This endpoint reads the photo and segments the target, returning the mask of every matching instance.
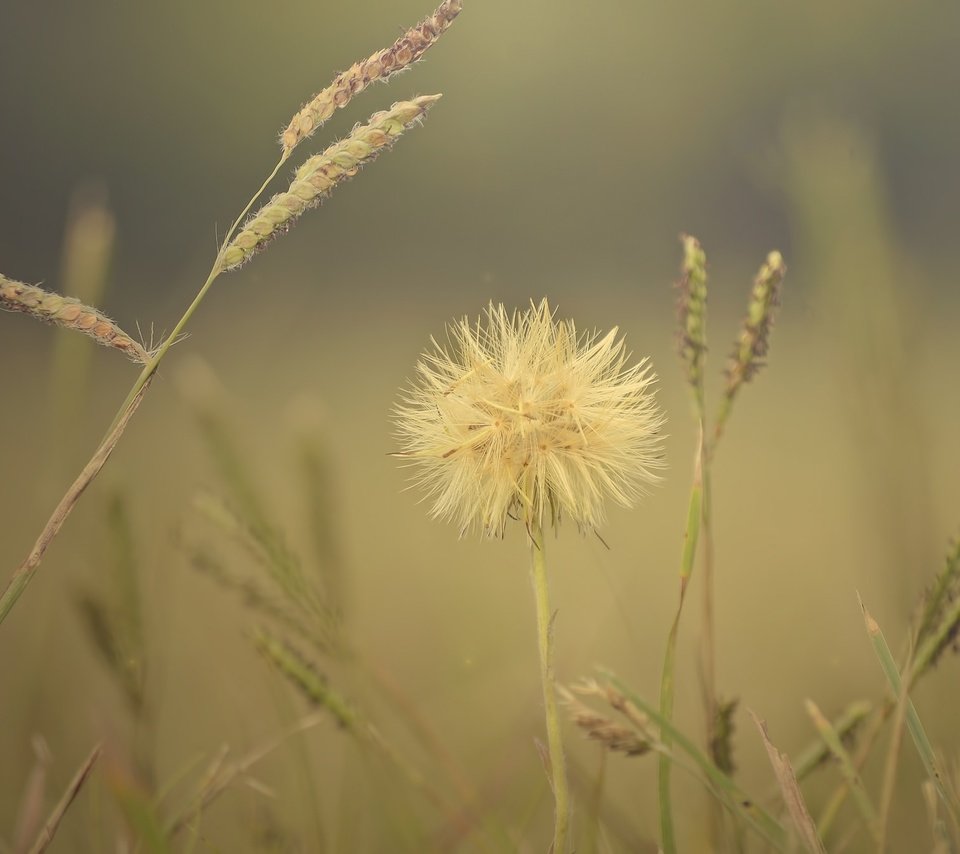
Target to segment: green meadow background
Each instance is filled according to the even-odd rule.
[[[445,779],[396,711],[402,702],[440,744],[514,851],[546,850],[553,806],[533,740],[544,737],[526,540],[518,526],[501,541],[458,540],[456,529],[430,520],[394,458],[389,411],[431,335],[494,300],[519,309],[543,296],[584,329],[619,327],[635,357],[651,357],[667,419],[667,478],[632,511],[611,508],[602,543],[567,526],[548,542],[560,681],[574,682],[604,664],[653,701],[672,612],[697,430],[675,347],[674,289],[682,230],[700,237],[709,261],[709,389],[714,403],[753,275],[769,249],[782,250],[789,268],[767,368],[742,394],[715,464],[718,678],[721,693],[741,697],[736,740],[738,779],[759,798],[774,782],[747,707],[765,718],[779,748],[796,753],[814,736],[802,704],[810,696],[830,716],[854,699],[882,697],[884,681],[863,629],[857,591],[898,650],[919,597],[960,528],[960,297],[956,296],[960,131],[955,85],[960,9],[954,2],[665,3],[465,0],[463,14],[417,67],[360,95],[297,153],[313,153],[374,111],[416,94],[445,93],[426,121],[242,270],[222,276],[169,358],[107,468],[81,501],[0,634],[0,840],[10,843],[33,760],[32,736],[47,740],[50,803],[98,738],[109,756],[70,812],[51,851],[115,851],[119,820],[105,777],[128,773],[132,743],[149,753],[158,787],[187,772],[195,782],[223,744],[237,757],[289,726],[306,706],[248,642],[257,618],[235,597],[190,567],[183,538],[217,543],[192,508],[197,491],[225,492],[195,420],[197,393],[224,418],[274,519],[306,559],[312,542],[299,447],[305,432],[330,462],[332,523],[343,574],[346,632],[366,663],[404,699],[388,700],[358,668],[316,661],[425,776]],[[61,288],[65,224],[75,199],[104,194],[118,227],[103,308],[127,330],[169,331],[205,277],[221,235],[277,159],[276,136],[295,110],[338,71],[390,42],[431,9],[425,0],[115,3],[42,4],[5,0],[0,8],[0,271],[12,278]],[[330,722],[282,744],[205,813],[196,851],[498,850],[476,831],[465,834]],[[55,391],[56,334],[20,315],[0,315],[0,575],[7,576],[26,554],[57,499],[88,457],[137,373],[118,354],[97,349],[67,402]],[[119,499],[130,520],[143,610],[149,719],[137,734],[115,679],[96,651],[79,605],[85,595],[113,596],[108,508]],[[656,850],[656,759],[607,757],[602,851]],[[933,742],[957,759],[958,663],[950,654],[914,695]],[[678,651],[678,721],[698,739],[702,728],[696,663],[701,588],[695,575]],[[890,850],[929,840],[915,752],[905,740]],[[704,850],[708,801],[697,783],[677,772],[678,826],[686,851]],[[602,751],[567,727],[579,825]],[[816,814],[839,776],[827,769],[806,790]],[[881,761],[869,765],[868,788],[879,791]],[[848,850],[869,850],[863,833]]]

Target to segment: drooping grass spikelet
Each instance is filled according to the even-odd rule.
[[[772,250],[755,278],[741,334],[727,367],[727,380],[725,395],[731,401],[742,384],[752,379],[764,364],[763,360],[769,348],[769,337],[779,300],[780,285],[786,272],[786,266],[780,253]]]
[[[100,344],[121,351],[134,361],[144,365],[149,357],[142,345],[121,330],[118,325],[97,309],[86,305],[76,299],[47,291],[39,287],[12,280],[0,274],[0,308],[27,314],[37,319],[57,326],[64,329],[77,331],[92,338]]]
[[[331,84],[322,90],[295,115],[280,137],[285,158],[302,141],[310,136],[329,119],[336,109],[344,107],[353,97],[375,81],[385,81],[418,60],[439,38],[461,11],[461,0],[445,0],[434,12],[406,32],[389,47],[377,52],[338,75]]]
[[[356,126],[348,137],[330,146],[322,153],[309,158],[297,171],[287,191],[276,195],[247,221],[222,254],[221,267],[224,271],[238,267],[250,259],[274,237],[289,230],[303,212],[318,205],[339,184],[356,174],[358,170],[392,145],[396,139],[425,115],[441,96],[436,94],[396,103],[388,110],[376,113],[370,117],[368,124]]]
[[[659,432],[664,420],[651,391],[656,378],[645,360],[628,366],[628,354],[616,328],[602,336],[596,333],[579,336],[572,321],[556,321],[546,299],[523,312],[510,314],[502,305],[489,304],[484,325],[463,319],[450,328],[450,352],[435,342],[433,351],[424,355],[417,367],[418,378],[404,392],[393,413],[401,449],[396,456],[410,460],[419,470],[415,478],[433,502],[432,516],[454,521],[463,533],[472,528],[493,537],[502,535],[508,518],[520,517],[529,525],[558,520],[565,514],[584,529],[593,529],[603,521],[605,497],[629,507],[647,484],[659,481],[655,471],[663,466]]]
[[[608,750],[622,753],[628,756],[642,756],[652,749],[652,737],[647,733],[646,720],[637,710],[633,709],[633,714],[628,714],[632,727],[625,726],[606,716],[597,713],[575,695],[600,696],[623,714],[625,707],[622,703],[616,704],[608,693],[594,682],[589,682],[582,685],[573,686],[571,690],[558,685],[558,691],[570,714],[572,722],[590,739],[598,741]],[[628,702],[620,695],[619,699]]]
[[[681,267],[681,277],[676,284],[679,291],[678,306],[678,349],[689,382],[694,392],[698,416],[704,418],[704,363],[707,351],[706,340],[707,277],[705,254],[698,240],[691,235],[683,234],[681,238],[684,255]]]

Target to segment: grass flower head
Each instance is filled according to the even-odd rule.
[[[629,507],[648,484],[659,480],[655,470],[663,466],[659,432],[664,420],[651,391],[656,378],[646,360],[632,365],[616,328],[601,337],[597,332],[578,336],[573,321],[556,321],[546,299],[523,312],[509,314],[502,305],[489,305],[485,319],[472,324],[465,318],[450,327],[448,349],[437,343],[417,364],[417,375],[394,410],[401,457],[411,460],[417,471],[414,481],[425,489],[435,517],[455,521],[463,533],[473,529],[492,536],[502,536],[508,517],[542,525],[545,516],[555,524],[564,514],[586,530],[602,523],[606,498]]]

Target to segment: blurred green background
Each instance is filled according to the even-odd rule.
[[[768,250],[780,248],[790,266],[768,366],[738,404],[715,471],[720,689],[765,717],[781,750],[796,751],[813,735],[801,701],[812,696],[829,715],[856,697],[880,697],[883,681],[861,625],[858,590],[896,646],[960,519],[960,349],[954,251],[960,192],[960,120],[954,83],[960,46],[960,5],[950,2],[662,3],[467,0],[463,13],[419,66],[360,95],[297,154],[316,151],[374,111],[415,94],[445,93],[426,121],[244,269],[221,278],[169,359],[106,471],[80,503],[0,637],[0,838],[10,840],[32,760],[31,735],[41,733],[52,751],[51,791],[59,790],[97,737],[121,757],[133,737],[124,704],[79,615],[78,599],[107,587],[108,502],[119,493],[131,519],[143,596],[153,761],[160,782],[226,743],[241,753],[295,718],[301,704],[249,646],[251,617],[233,597],[192,570],[177,543],[198,487],[221,491],[183,390],[201,357],[221,385],[222,408],[273,513],[299,548],[310,542],[295,444],[305,418],[332,459],[336,529],[346,577],[347,631],[366,659],[393,679],[478,792],[483,807],[531,852],[545,847],[552,808],[533,742],[542,726],[526,545],[519,529],[500,542],[457,541],[456,530],[428,520],[393,459],[389,410],[431,334],[496,300],[518,307],[545,296],[583,329],[619,326],[633,352],[652,357],[668,422],[669,478],[634,511],[612,510],[602,543],[565,529],[550,546],[560,680],[574,681],[604,663],[653,700],[676,595],[676,569],[697,433],[674,347],[674,290],[681,230],[699,236],[709,259],[712,400],[754,273]],[[224,2],[42,4],[4,0],[0,14],[0,272],[60,290],[66,225],[78,199],[105,198],[117,224],[104,307],[127,330],[170,330],[205,276],[221,235],[277,159],[276,132],[338,70],[386,45],[431,9],[413,0],[357,4]],[[255,772],[274,796],[241,787],[216,802],[203,825],[209,850],[393,850],[408,812],[437,840],[445,818],[397,790],[331,724],[277,750]],[[0,316],[4,440],[0,445],[0,571],[14,570],[137,375],[113,352],[92,353],[91,379],[69,411],[53,391],[54,332],[17,315]],[[633,850],[656,836],[655,762],[609,759],[610,850]],[[934,742],[956,757],[957,661],[948,658],[915,696]],[[114,847],[95,834],[112,808],[102,787],[83,794],[52,850],[95,851]],[[680,643],[679,721],[700,733],[697,659],[698,579]],[[906,748],[893,839],[902,846],[923,826],[918,764]],[[744,784],[762,793],[772,780],[753,724],[741,713],[736,750]],[[697,851],[706,811],[699,787],[679,773],[683,838]],[[382,702],[370,699],[369,713],[416,761],[423,759]],[[588,787],[600,754],[569,728],[567,740]],[[831,788],[822,783],[809,796],[819,806]]]

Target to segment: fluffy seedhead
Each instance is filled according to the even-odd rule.
[[[677,283],[679,294],[677,307],[678,317],[678,348],[688,381],[693,389],[698,408],[698,414],[703,415],[704,404],[703,383],[706,352],[706,324],[707,278],[705,253],[696,237],[684,234],[681,238],[684,252],[680,278]]]
[[[546,299],[523,312],[510,314],[502,305],[489,305],[484,322],[463,319],[449,328],[450,348],[437,345],[417,364],[417,379],[406,389],[394,411],[400,452],[418,470],[414,481],[425,489],[434,517],[453,520],[463,533],[472,529],[488,535],[502,536],[508,517],[543,524],[545,516],[555,524],[565,514],[585,530],[603,522],[605,497],[629,507],[648,484],[660,480],[654,471],[663,467],[660,430],[664,420],[651,391],[656,377],[645,361],[628,366],[628,356],[615,328],[603,337],[595,333],[579,336],[572,321],[556,321]]]
[[[76,299],[49,292],[41,288],[12,280],[0,275],[0,308],[25,313],[39,320],[82,333],[104,346],[119,350],[136,362],[145,364],[149,359],[149,355],[141,344],[121,330],[116,323],[95,308],[85,305]]]
[[[414,63],[433,45],[461,11],[461,0],[445,0],[435,12],[407,31],[389,47],[374,54],[338,75],[332,83],[312,98],[293,118],[280,137],[285,158],[302,141],[310,136],[329,119],[336,109],[344,107],[353,97],[373,82],[383,81]]]
[[[405,131],[418,122],[441,96],[431,95],[396,103],[388,110],[374,114],[366,125],[356,126],[348,137],[332,145],[323,152],[308,159],[297,171],[287,191],[276,195],[246,222],[242,229],[224,250],[220,267],[225,270],[236,268],[251,258],[274,237],[289,230],[303,212],[318,205],[339,184],[356,174],[358,170],[390,147]]]

